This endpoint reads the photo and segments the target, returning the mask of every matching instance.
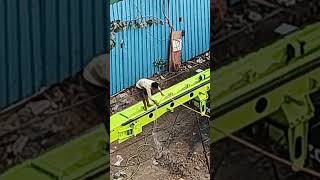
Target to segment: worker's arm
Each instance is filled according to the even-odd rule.
[[[156,102],[157,101],[152,98],[151,90],[149,87],[147,90],[146,88],[147,94],[149,99],[155,103],[157,105],[159,104]]]
[[[158,88],[158,89],[161,95],[164,96],[164,95],[159,85]]]

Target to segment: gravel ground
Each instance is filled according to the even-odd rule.
[[[293,172],[290,167],[271,160],[263,155],[245,147],[231,140],[227,139],[222,141],[211,146],[211,150],[215,157],[213,160],[214,172],[211,173],[214,180],[278,180],[316,180],[305,174]]]

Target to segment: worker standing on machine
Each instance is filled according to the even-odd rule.
[[[137,89],[138,87],[139,93],[140,98],[142,98],[144,106],[144,109],[147,110],[147,108],[151,106],[149,102],[149,99],[155,103],[158,107],[159,105],[159,104],[156,100],[152,98],[152,93],[157,89],[159,90],[162,96],[164,96],[164,94],[162,92],[158,82],[148,79],[139,79],[141,80],[137,81],[136,85]]]

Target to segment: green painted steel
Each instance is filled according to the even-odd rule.
[[[287,127],[287,132],[288,136],[287,143],[293,169],[298,170],[303,167],[307,156],[308,148],[308,122],[314,115],[314,108],[309,96],[313,92],[320,90],[320,40],[320,23],[315,23],[284,37],[271,45],[261,49],[213,72],[214,77],[211,81],[215,88],[213,89],[211,99],[212,119],[210,123],[211,131],[211,139],[213,143],[216,142],[230,134],[242,129],[268,116],[272,120]],[[287,44],[292,44],[295,50],[295,57],[290,60],[287,59]],[[304,50],[304,54],[301,50],[300,42],[305,41]],[[217,129],[226,133],[217,132]]]
[[[192,100],[197,100],[200,104],[200,110],[203,116],[206,111],[206,102],[208,98],[208,92],[210,89],[210,69],[207,69],[183,81],[164,90],[163,89],[164,97],[159,93],[152,96],[159,104],[159,106],[153,105],[149,110],[145,111],[142,101],[126,109],[111,116],[110,121],[110,142],[118,141],[120,143],[128,139],[137,135],[142,132],[142,127],[154,121],[161,116],[166,113],[172,111],[176,108],[182,104]]]
[[[32,179],[47,180],[82,180],[104,171],[109,168],[109,150],[107,144],[108,137],[105,130],[104,126],[100,125],[84,135],[60,147],[54,149],[33,160],[27,161],[22,164],[15,167],[0,175],[0,179],[9,180],[22,180],[20,178],[34,180]],[[103,177],[97,177],[98,179]],[[105,176],[104,179],[108,179]]]

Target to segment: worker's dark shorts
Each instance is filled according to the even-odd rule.
[[[139,97],[142,99],[146,99],[148,97],[147,92],[145,89],[142,89],[138,88],[139,93]]]

